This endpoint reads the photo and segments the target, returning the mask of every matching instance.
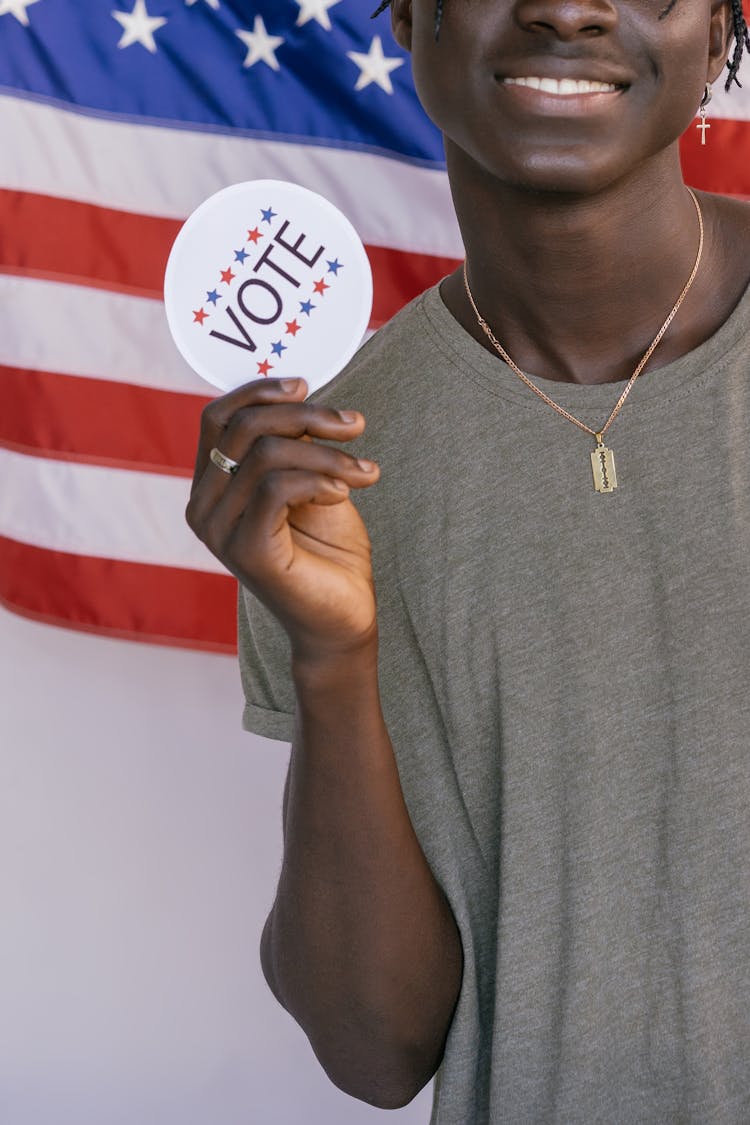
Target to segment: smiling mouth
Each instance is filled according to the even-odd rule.
[[[516,78],[506,77],[502,79],[502,84],[510,86],[520,86],[559,96],[572,96],[586,94],[611,93],[619,92],[623,87],[617,85],[593,80],[564,78],[560,79],[541,77],[529,76]]]

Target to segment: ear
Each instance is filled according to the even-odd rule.
[[[734,32],[731,4],[725,0],[714,0],[711,7],[707,79],[710,83],[714,83],[718,79],[725,67],[729,54]]]
[[[393,35],[397,43],[407,51],[411,51],[412,35],[412,0],[391,0],[391,14]]]

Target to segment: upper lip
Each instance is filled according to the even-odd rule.
[[[507,78],[516,79],[533,77],[559,80],[564,79],[605,83],[620,87],[628,87],[633,80],[621,70],[603,66],[593,61],[575,60],[554,62],[549,59],[537,61],[530,59],[520,64],[495,69],[495,78],[501,81]]]

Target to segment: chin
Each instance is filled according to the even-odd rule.
[[[510,187],[520,190],[534,193],[585,196],[592,196],[604,191],[618,181],[622,175],[613,170],[594,166],[581,161],[558,162],[539,159],[516,168],[500,171],[496,178]]]
[[[630,158],[627,162],[617,159],[615,154],[601,146],[575,145],[561,147],[539,146],[524,152],[522,146],[515,146],[512,152],[473,152],[468,152],[447,141],[446,148],[449,170],[454,170],[465,183],[467,179],[483,180],[486,187],[496,186],[535,193],[586,196],[602,192],[629,175],[639,162]]]

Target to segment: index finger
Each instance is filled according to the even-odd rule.
[[[210,450],[218,444],[221,436],[238,410],[248,406],[303,401],[308,391],[307,382],[300,378],[254,380],[210,402],[202,413],[200,434],[193,476],[193,486],[201,478],[209,461]]]

